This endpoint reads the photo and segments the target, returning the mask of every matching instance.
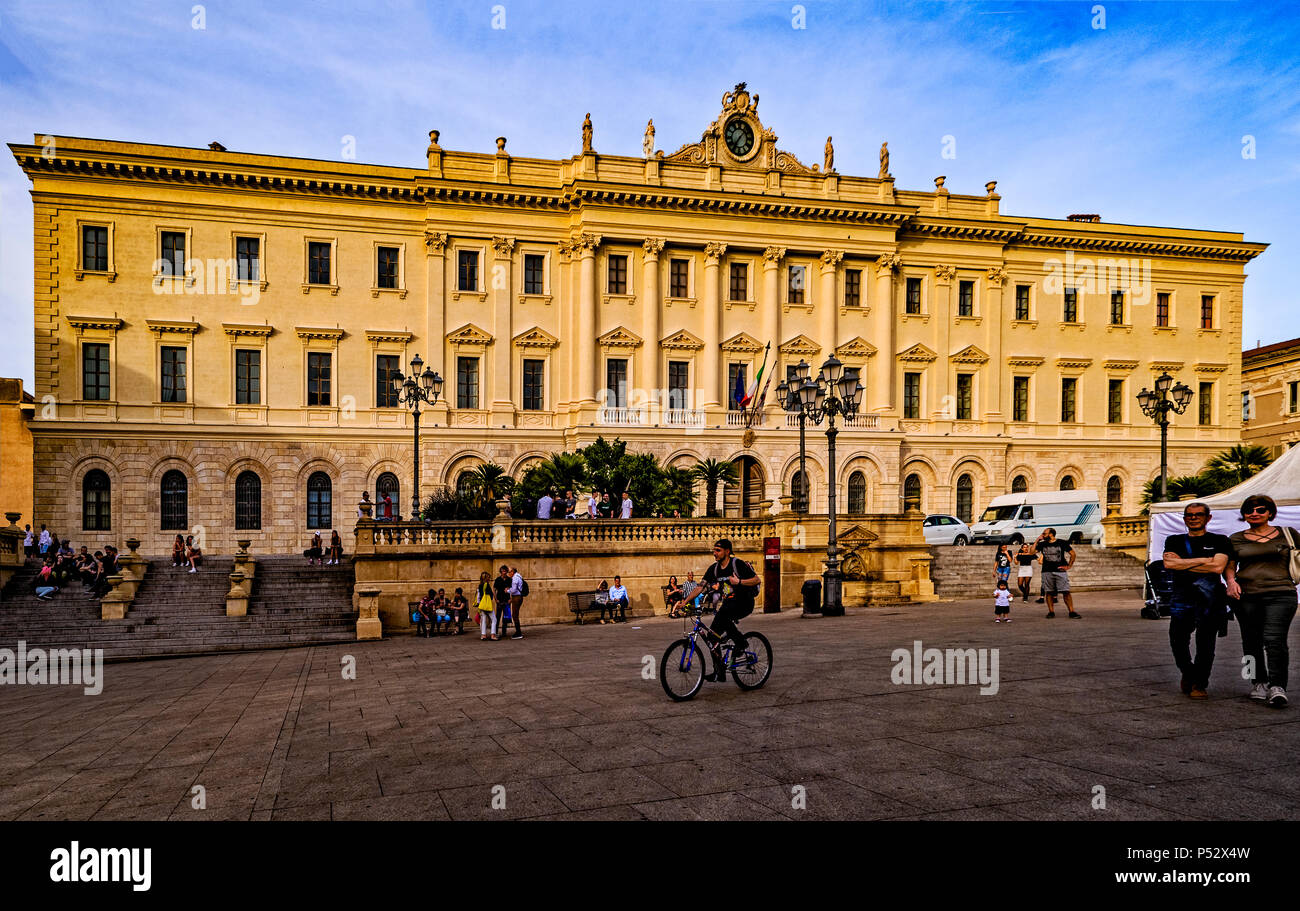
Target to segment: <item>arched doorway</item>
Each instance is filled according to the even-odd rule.
[[[764,474],[761,466],[757,459],[751,456],[742,456],[732,462],[737,471],[738,485],[727,488],[724,494],[724,515],[729,517],[756,516],[759,512],[759,504],[764,498]]]

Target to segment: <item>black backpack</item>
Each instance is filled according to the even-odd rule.
[[[522,580],[521,591],[521,596],[525,597],[529,595],[529,585],[526,579]]]

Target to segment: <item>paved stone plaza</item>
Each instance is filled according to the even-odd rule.
[[[79,687],[0,687],[0,818],[7,819],[1004,819],[1267,819],[1300,817],[1300,705],[1277,711],[1246,700],[1236,624],[1221,645],[1208,702],[1182,697],[1167,646],[1167,623],[1139,620],[1136,592],[1080,594],[1082,620],[1044,619],[1041,605],[1015,603],[1011,625],[993,624],[990,602],[948,602],[805,620],[796,612],[752,616],[744,625],[767,633],[776,655],[767,687],[745,694],[733,684],[708,684],[693,702],[673,704],[655,680],[642,679],[643,656],[659,657],[682,625],[662,617],[618,626],[534,626],[523,640],[480,643],[477,634],[431,640],[411,638],[260,653],[107,665],[103,695],[83,696]],[[891,683],[891,653],[919,639],[928,647],[999,648],[1000,689],[982,696],[976,686],[901,686]],[[340,662],[355,655],[356,680],[343,680]],[[194,785],[205,788],[206,810],[192,809]],[[1096,785],[1105,787],[1106,810],[1092,809]],[[496,785],[504,787],[505,809],[491,808]],[[795,785],[803,785],[805,808],[797,808]]]

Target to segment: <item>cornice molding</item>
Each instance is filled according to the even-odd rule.
[[[365,335],[366,339],[372,346],[381,343],[393,343],[408,344],[414,337],[413,333],[405,331],[383,330],[366,330]]]
[[[79,334],[87,330],[106,330],[114,333],[125,325],[124,320],[117,317],[101,317],[68,315],[66,318],[70,326]]]
[[[201,328],[197,322],[185,321],[153,320],[146,320],[146,327],[160,337],[167,332],[193,335]]]
[[[295,327],[295,332],[300,339],[305,341],[310,340],[325,340],[338,341],[346,334],[342,328],[317,327]]]
[[[232,338],[247,337],[257,337],[266,338],[273,333],[274,329],[268,325],[222,323],[224,333]]]

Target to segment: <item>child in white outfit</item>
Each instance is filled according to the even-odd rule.
[[[1006,580],[1000,580],[995,591],[995,622],[1012,622],[1009,615],[1011,594],[1008,587]]]

